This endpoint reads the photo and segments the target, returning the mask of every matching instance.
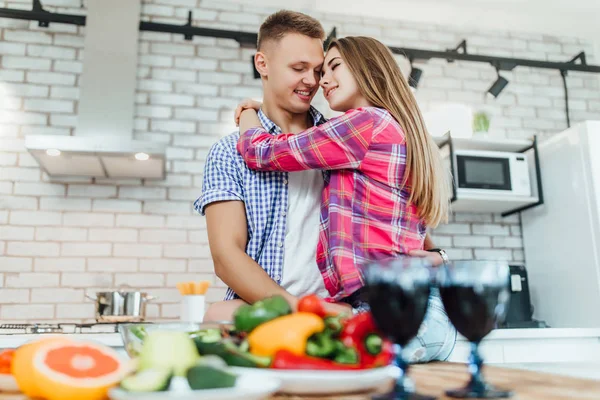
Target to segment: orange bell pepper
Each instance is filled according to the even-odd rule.
[[[262,324],[255,328],[248,336],[248,341],[251,353],[258,356],[264,356],[273,357],[278,350],[287,350],[294,354],[301,355],[305,354],[306,346],[309,337],[315,333],[324,331],[325,325],[323,319],[316,314],[304,312],[297,312],[289,315],[282,316]]]

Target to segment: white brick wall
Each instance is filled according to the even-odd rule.
[[[80,272],[85,270],[86,262],[86,258],[55,258],[35,258],[34,269],[37,272]]]
[[[261,96],[260,83],[252,78],[251,49],[241,49],[235,41],[205,37],[185,42],[181,36],[141,31],[135,115],[135,138],[168,143],[166,181],[118,180],[93,180],[82,178],[48,179],[24,148],[25,134],[73,134],[76,126],[80,76],[82,69],[84,29],[54,23],[49,29],[39,28],[35,22],[0,20],[0,183],[0,288],[0,320],[93,320],[93,304],[83,298],[84,290],[89,294],[127,283],[161,297],[147,309],[151,318],[177,318],[179,296],[174,286],[180,280],[207,279],[215,284],[208,292],[208,302],[222,299],[226,287],[214,276],[204,219],[192,212],[192,203],[200,193],[204,163],[210,145],[233,129],[232,112],[239,99]],[[557,73],[518,68],[505,74],[511,82],[496,101],[482,97],[495,78],[494,68],[478,64],[432,60],[418,65],[425,71],[416,95],[423,110],[444,101],[459,101],[492,114],[490,135],[497,138],[523,138],[535,134],[545,137],[566,127],[561,80]],[[340,36],[359,34],[374,35],[389,45],[445,49],[466,38],[471,52],[547,59],[568,59],[584,48],[593,59],[587,44],[579,40],[509,32],[464,32],[446,27],[336,15],[319,16],[328,32],[335,25]],[[520,261],[524,259],[519,217],[484,214],[455,214],[449,223],[433,231],[435,244],[446,248],[453,259],[498,259]],[[261,21],[274,10],[244,6],[225,0],[147,0],[142,11],[144,19],[185,24],[188,10],[192,8],[195,25],[256,31]],[[600,117],[600,83],[593,75],[571,73],[568,77],[572,121]],[[63,12],[82,13],[79,0],[53,0],[49,6],[61,6]],[[27,2],[8,2],[8,7],[25,7]],[[397,56],[402,69],[408,73],[408,62]],[[325,103],[320,95],[315,103],[326,112]]]

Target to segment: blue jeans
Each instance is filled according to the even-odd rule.
[[[432,361],[444,361],[448,359],[454,348],[457,337],[457,332],[448,317],[443,305],[438,288],[432,288],[429,299],[428,308],[423,322],[416,337],[407,345],[402,350],[403,356],[408,363],[424,363]],[[365,301],[361,299],[361,290],[345,300],[359,312],[369,310],[369,306]]]

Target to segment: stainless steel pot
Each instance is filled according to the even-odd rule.
[[[96,292],[96,298],[86,295],[86,297],[96,302],[96,320],[99,322],[139,322],[145,320],[146,310],[146,303],[158,297],[151,296],[144,292],[134,291],[120,291]]]

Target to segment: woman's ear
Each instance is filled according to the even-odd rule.
[[[254,62],[256,70],[258,71],[262,78],[267,77],[268,75],[267,59],[265,54],[261,52],[257,52],[254,57]]]

